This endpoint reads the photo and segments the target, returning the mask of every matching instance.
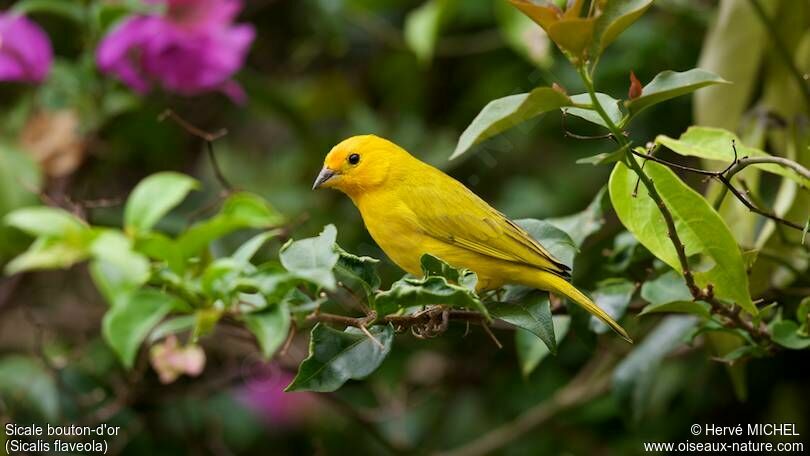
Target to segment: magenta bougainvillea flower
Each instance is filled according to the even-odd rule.
[[[165,13],[138,15],[128,18],[105,37],[97,50],[97,63],[102,71],[114,74],[132,89],[140,93],[147,93],[155,84],[167,91],[188,96],[214,91],[221,91],[237,102],[244,102],[245,96],[240,86],[230,78],[243,66],[248,49],[256,35],[252,26],[232,23],[243,4],[238,0],[148,0],[149,3],[161,3],[166,5]]]
[[[8,12],[0,12],[0,81],[41,82],[47,77],[52,63],[53,57],[51,44],[47,35],[38,25],[21,15]]]

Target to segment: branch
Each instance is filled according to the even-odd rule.
[[[224,176],[216,158],[213,147],[213,142],[228,134],[227,129],[222,128],[214,132],[208,132],[194,125],[187,121],[170,109],[167,109],[158,116],[158,121],[163,121],[168,118],[175,122],[190,134],[199,138],[205,141],[209,158],[216,178],[220,185],[228,191],[232,191],[234,188]]]
[[[728,318],[732,325],[740,328],[750,334],[753,339],[759,341],[764,340],[771,342],[767,331],[761,328],[755,328],[739,316],[739,309],[730,310],[721,302],[715,298],[712,285],[708,284],[706,289],[701,289],[696,283],[689,266],[684,245],[677,232],[673,215],[658,192],[651,179],[644,171],[633,156],[638,155],[669,166],[674,165],[682,169],[691,170],[715,178],[721,179],[736,196],[739,192],[725,179],[724,174],[731,170],[732,166],[738,162],[736,147],[733,141],[734,161],[725,170],[718,172],[713,172],[674,164],[650,155],[639,153],[631,149],[629,141],[621,132],[606,113],[597,98],[591,77],[584,68],[580,68],[579,73],[586,87],[595,109],[602,118],[616,140],[630,152],[626,157],[627,164],[637,175],[646,188],[650,197],[656,204],[668,229],[668,234],[676,251],[686,285],[695,301],[701,300],[709,303],[714,311]]]
[[[734,152],[734,159],[726,168],[720,171],[711,171],[683,165],[665,160],[649,154],[642,153],[629,149],[632,154],[646,160],[650,160],[668,167],[705,176],[716,179],[724,185],[724,191],[718,197],[715,208],[719,207],[719,203],[725,195],[726,190],[731,192],[735,197],[751,211],[777,222],[800,231],[804,231],[804,226],[780,217],[772,212],[758,207],[731,183],[731,178],[749,165],[767,163],[776,164],[796,171],[800,175],[810,179],[810,171],[794,161],[781,157],[745,157],[739,160],[735,143],[732,139],[732,148]]]

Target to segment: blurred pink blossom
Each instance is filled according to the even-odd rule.
[[[150,361],[153,367],[158,374],[161,382],[165,384],[172,383],[181,375],[197,376],[201,374],[204,368],[206,359],[205,354],[201,347],[194,345],[188,345],[180,348],[176,337],[173,335],[166,338],[163,342],[153,345],[150,350]]]
[[[22,15],[8,12],[0,12],[0,81],[15,81],[40,83],[47,77],[52,63],[53,57],[51,43],[47,35],[39,26]]]
[[[266,422],[274,427],[293,427],[313,417],[317,416],[321,406],[314,394],[303,392],[284,392],[284,388],[292,381],[293,375],[272,364],[263,367],[260,374],[253,376],[245,382],[244,386],[235,392],[236,398],[243,404]]]
[[[146,0],[150,3],[166,4],[165,13],[136,15],[127,19],[104,37],[97,50],[96,57],[100,69],[104,72],[114,74],[133,90],[143,94],[148,92],[153,85],[158,85],[167,91],[186,96],[192,96],[213,91],[221,91],[238,103],[244,102],[246,97],[241,87],[230,78],[242,67],[255,34],[253,26],[232,23],[243,4],[238,0]]]

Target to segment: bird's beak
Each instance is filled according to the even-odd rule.
[[[314,190],[320,187],[325,183],[336,175],[336,172],[326,167],[324,167],[319,174],[314,182],[312,189]]]

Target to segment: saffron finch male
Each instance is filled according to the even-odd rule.
[[[414,275],[421,274],[420,261],[422,254],[429,253],[446,261],[453,266],[467,268],[475,272],[479,279],[477,291],[491,290],[506,284],[518,284],[561,294],[571,299],[602,320],[627,341],[632,342],[624,329],[589,298],[568,282],[569,268],[556,259],[524,230],[488,204],[459,182],[441,171],[419,160],[394,143],[373,135],[350,137],[335,146],[326,156],[323,167],[312,188],[334,188],[348,195],[359,210],[369,233],[390,259],[404,270]]]

